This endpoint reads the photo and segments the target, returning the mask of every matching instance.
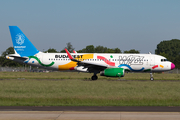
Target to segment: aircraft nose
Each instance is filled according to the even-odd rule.
[[[175,66],[172,62],[171,64],[171,69],[172,71],[175,67]]]

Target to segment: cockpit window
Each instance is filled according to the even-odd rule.
[[[169,61],[167,59],[161,59],[161,62]]]

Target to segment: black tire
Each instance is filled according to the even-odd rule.
[[[93,80],[97,80],[99,78],[95,75],[90,78]]]

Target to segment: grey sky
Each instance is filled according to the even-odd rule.
[[[71,42],[76,51],[86,47],[88,45],[92,45],[97,46],[99,45],[110,48],[114,48],[118,47],[121,51],[133,49],[140,50],[141,53],[148,53],[150,50],[153,54],[157,46],[162,40],[180,39],[180,12],[179,8],[180,2],[179,0],[0,0],[0,39],[1,43],[0,50],[1,53],[7,49],[8,47],[12,46],[11,36],[10,35],[8,26],[13,25],[18,26],[31,41],[35,46],[35,47],[41,51],[46,50],[50,48],[54,48],[58,51],[60,51],[66,47],[66,43]]]

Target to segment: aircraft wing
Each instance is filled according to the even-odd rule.
[[[81,61],[76,64],[79,66],[83,66],[84,68],[88,68],[88,70],[93,71],[93,70],[97,70],[101,71],[109,67],[107,66],[109,65],[100,64],[89,62],[83,61]]]
[[[69,58],[70,60],[71,58],[71,61],[77,62],[78,67],[79,66],[83,66],[84,68],[88,68],[89,73],[90,72],[94,72],[95,71],[99,72],[109,67],[108,65],[103,64],[99,64],[92,62],[87,61],[89,62],[86,61],[80,61],[76,59],[73,58],[67,49],[65,49],[66,52]]]

